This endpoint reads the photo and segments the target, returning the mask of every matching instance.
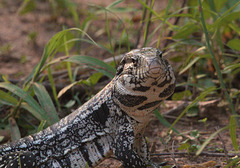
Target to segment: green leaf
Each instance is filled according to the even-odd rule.
[[[96,44],[97,43],[91,40],[80,38],[77,40],[88,43],[92,45],[96,45]],[[113,52],[103,45],[99,44],[97,44],[97,46],[98,46],[103,49],[110,53],[110,54],[114,54],[114,52]]]
[[[207,88],[215,86],[215,85],[212,78],[201,78],[200,80],[199,78],[198,84],[204,88]]]
[[[32,73],[33,75],[29,75],[32,76],[34,75],[33,79],[34,82],[36,78],[37,78],[42,69],[42,68],[49,57],[53,57],[56,53],[61,47],[64,47],[64,39],[66,35],[67,37],[71,30],[76,30],[74,29],[66,29],[68,30],[64,30],[60,32],[59,32],[52,37],[47,44],[44,49],[43,55],[39,63],[34,69]],[[70,34],[69,36],[71,36]]]
[[[0,99],[1,103],[9,105],[9,104],[6,103],[10,103],[10,105],[16,105],[18,102],[18,100],[14,97],[10,95],[10,94],[5,92],[1,90],[0,91]]]
[[[67,91],[80,82],[82,80],[78,81],[77,81],[70,84],[66,86],[62,89],[60,90],[57,96],[59,98]]]
[[[239,168],[240,157],[239,159],[239,157],[234,157],[228,161],[230,161],[230,163],[229,163],[225,166],[223,167],[226,168],[232,168],[236,167]]]
[[[177,63],[178,63],[182,62],[184,57],[181,55],[180,55],[170,58],[171,61]]]
[[[124,1],[125,0],[117,0],[115,1],[106,7],[106,9],[110,9],[111,8]]]
[[[0,135],[0,143],[2,143],[2,142],[4,138],[5,137]]]
[[[52,74],[51,69],[49,66],[47,69],[48,74],[48,78],[50,83],[53,95],[55,102],[59,110],[61,109],[61,108],[60,104],[58,100],[57,93],[54,81]]]
[[[212,29],[213,28],[214,29],[218,27],[220,27],[232,22],[234,20],[236,20],[240,18],[240,12],[234,12],[232,13],[231,13],[222,17],[219,17],[213,25]]]
[[[214,0],[214,4],[217,12],[221,12],[219,11],[224,7],[228,6],[229,5],[225,3],[229,2],[229,0]],[[232,6],[232,5],[231,4],[231,6]]]
[[[190,146],[190,144],[186,142],[186,143],[181,144],[178,148],[178,150],[188,150]]]
[[[200,61],[201,57],[195,57],[195,58],[191,60],[191,62],[180,71],[179,74],[180,76],[182,74],[190,68],[191,68],[193,64],[195,64],[199,59]]]
[[[12,83],[1,82],[0,84],[0,88],[4,88],[4,89],[8,90],[14,94],[18,96],[28,103],[28,104],[32,110],[33,111],[29,111],[31,112],[34,111],[38,113],[36,114],[37,113],[32,113],[34,116],[40,120],[47,120],[48,124],[52,123],[51,122],[47,117],[46,113],[32,97],[26,92],[20,88],[15,85],[11,84]]]
[[[188,36],[195,32],[199,30],[201,28],[195,23],[189,23],[181,27],[179,31],[173,36],[173,39],[184,39],[188,38]]]
[[[77,102],[74,100],[70,100],[63,106],[65,107],[69,109],[69,108],[73,107],[73,105]]]
[[[177,92],[173,94],[172,99],[172,100],[176,100],[174,101],[179,100],[183,100],[184,97],[187,96],[185,97],[190,97],[191,95],[191,91],[190,90],[186,90],[186,91]]]
[[[239,35],[240,35],[240,28],[237,24],[233,23],[229,23],[228,26],[232,29]]]
[[[239,18],[240,17],[239,13],[240,15],[240,12],[236,11],[238,12],[232,12],[232,13],[230,12],[234,10],[232,9],[235,9],[240,3],[240,2],[236,2],[238,3],[235,3],[232,7],[222,14],[222,16],[221,16],[216,20],[212,26],[212,29],[218,28],[224,24],[229,23],[233,20],[235,20]]]
[[[8,93],[4,92],[0,90],[0,103],[3,104],[10,106],[16,106],[18,104],[18,100],[14,97],[12,96]],[[42,120],[42,118],[41,114],[40,114],[25,102],[22,102],[20,107],[28,111],[34,116],[38,119],[41,120]]]
[[[206,123],[207,119],[208,118],[206,118],[198,120],[198,122],[202,123]]]
[[[233,116],[231,116],[230,121],[230,128],[229,126],[230,135],[232,143],[232,145],[236,151],[239,151],[237,140],[236,133],[237,125],[236,118]]]
[[[198,105],[193,105],[195,106],[190,107],[187,112],[186,115],[186,116],[191,117],[196,117],[198,114],[199,110]]]
[[[49,57],[50,61],[51,61],[52,58],[57,52],[61,47],[64,47],[65,43],[65,36],[72,37],[72,31],[81,32],[91,40],[93,44],[99,47],[99,45],[86,33],[82,30],[78,28],[71,28],[69,29],[64,30],[60,32],[59,32],[52,37],[47,44],[44,49],[43,55],[38,65],[36,66],[27,79],[26,82],[27,83],[32,79],[33,81],[37,81],[36,80],[42,70],[46,69],[48,67],[43,67]],[[67,43],[79,40],[80,39],[71,39],[73,40],[68,40],[66,43]]]
[[[64,38],[59,40],[63,40],[63,43],[59,46],[58,47],[57,51],[60,52],[65,52],[65,48],[66,46],[68,50],[72,49],[75,43],[75,40],[71,40],[74,39],[75,36],[74,35],[72,32],[66,32],[63,37]],[[62,45],[63,44],[65,45]]]
[[[39,132],[43,130],[46,123],[46,121],[44,120],[42,121],[41,121],[40,125],[38,127],[37,132]]]
[[[72,83],[64,87],[64,88],[60,90],[57,97],[59,98],[70,89],[74,86],[78,84],[85,84],[89,86],[92,86],[96,84],[101,77],[102,75],[102,73],[96,73],[92,74],[87,80],[80,80]]]
[[[174,44],[175,45],[177,46],[182,45],[180,46],[185,45],[196,46],[201,47],[204,45],[202,43],[196,40],[188,38],[189,39],[182,39],[179,41],[178,39],[178,43]]]
[[[38,100],[42,107],[45,111],[46,112],[48,117],[51,122],[50,124],[52,125],[53,124],[59,121],[59,118],[57,112],[51,99],[48,93],[43,85],[39,83],[34,83],[33,87],[34,89],[34,91],[38,99]]]
[[[65,37],[67,37],[65,36],[72,37],[72,33],[70,32],[74,31],[82,33],[88,37],[94,44],[94,45],[99,46],[87,33],[82,30],[78,28],[69,28],[71,29],[67,29],[59,32],[52,37],[47,44],[45,48],[45,54],[49,56],[50,55],[55,55],[55,54],[59,49],[59,48],[63,47],[65,42]],[[71,43],[71,40],[67,40],[70,41]]]
[[[24,0],[19,9],[18,8],[18,13],[20,13],[22,15],[32,11],[36,8],[36,5],[35,0]]]
[[[102,73],[98,72],[99,73],[95,73],[90,76],[87,80],[83,80],[86,82],[83,82],[89,86],[93,86],[96,85],[99,80],[102,76]]]
[[[10,127],[11,137],[12,141],[15,141],[20,139],[21,137],[21,136],[18,125],[17,124],[15,119],[11,117],[8,119]]]
[[[87,64],[89,67],[90,68],[94,69],[102,73],[110,78],[110,79],[113,78],[116,71],[114,68],[102,61],[98,59],[92,57],[86,56],[74,55],[76,56],[73,56],[65,60],[67,61],[79,64]]]
[[[233,39],[229,41],[228,40],[227,46],[237,51],[240,51],[240,39]]]
[[[228,73],[229,70],[233,70],[239,68],[240,68],[240,63],[238,63],[236,64],[230,65],[225,67],[223,71],[224,73]]]

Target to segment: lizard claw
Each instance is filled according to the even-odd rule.
[[[154,168],[161,168],[161,167],[166,165],[167,163],[168,162],[163,162],[158,164],[150,161],[149,160],[148,165],[149,165],[153,167]]]

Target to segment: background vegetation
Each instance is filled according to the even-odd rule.
[[[166,1],[166,6],[159,10],[156,6],[159,2],[152,0],[137,0],[133,2],[126,2],[122,0],[113,1],[107,6],[88,4],[88,10],[84,10],[77,3],[70,0],[51,0],[43,2],[48,4],[53,18],[63,17],[71,21],[74,26],[62,25],[62,30],[55,34],[45,46],[41,59],[28,76],[22,81],[14,84],[2,71],[0,86],[0,107],[3,114],[0,120],[0,129],[10,129],[13,140],[21,138],[19,128],[25,128],[25,135],[37,132],[59,120],[60,116],[66,115],[92,97],[100,85],[106,84],[114,76],[116,67],[121,56],[118,56],[132,49],[147,46],[159,47],[164,51],[174,67],[178,80],[175,94],[170,98],[175,101],[182,100],[189,102],[188,106],[184,109],[172,124],[166,121],[157,110],[155,113],[162,123],[169,128],[169,136],[174,132],[185,139],[178,150],[184,149],[199,154],[220,131],[229,130],[232,145],[235,151],[231,151],[239,156],[239,146],[238,142],[240,121],[239,117],[240,105],[239,92],[240,74],[240,37],[240,2],[236,0],[188,0],[176,1],[172,0]],[[223,105],[224,111],[228,111],[228,121],[226,125],[215,132],[203,141],[192,141],[173,126],[184,116],[193,118],[199,115],[199,101],[219,100]],[[18,15],[24,15],[35,11],[41,0],[23,0],[18,10]],[[59,79],[53,77],[59,69],[65,69],[68,76],[61,81],[65,85],[58,90]],[[0,52],[1,56],[10,54],[11,44],[0,46]],[[29,32],[28,36],[30,43],[36,44],[37,32]],[[97,55],[100,50],[108,56],[112,56],[111,60],[103,61],[104,56],[97,57],[90,52]],[[240,159],[236,157],[227,161],[228,166],[235,166]],[[79,79],[78,75],[82,72],[88,73],[83,68],[92,69],[91,74]],[[190,135],[201,138],[195,129]],[[199,122],[206,122],[209,117],[199,118]],[[100,20],[102,29],[96,30]],[[82,89],[76,89],[80,84]],[[0,136],[0,142],[5,137]]]

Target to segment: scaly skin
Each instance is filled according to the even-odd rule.
[[[16,168],[21,166],[22,168],[29,167],[36,167],[43,168],[47,167],[70,168],[94,167],[102,160],[113,154],[122,162],[124,167],[138,167],[136,168],[146,167],[149,162],[149,155],[147,145],[143,134],[146,126],[150,119],[150,115],[155,108],[159,106],[160,102],[168,97],[172,94],[175,87],[175,78],[171,67],[166,59],[162,58],[162,54],[160,50],[148,47],[131,51],[124,56],[117,70],[116,75],[110,83],[90,100],[71,114],[61,120],[57,123],[40,132],[21,139],[16,142],[4,145],[0,147],[0,168]]]

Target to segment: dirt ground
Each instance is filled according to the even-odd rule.
[[[21,79],[30,73],[33,68],[39,61],[42,55],[44,47],[53,35],[62,30],[62,25],[66,25],[69,27],[74,27],[74,22],[69,18],[62,16],[57,17],[53,16],[51,9],[47,3],[47,1],[37,1],[37,7],[35,10],[24,15],[18,15],[17,12],[22,1],[18,0],[0,0],[0,74],[7,76],[7,78],[16,80]],[[172,165],[176,164],[177,166],[194,167],[225,167],[227,161],[235,155],[226,156],[223,149],[229,153],[233,153],[234,149],[232,145],[229,133],[229,130],[221,132],[219,136],[215,136],[208,146],[204,149],[204,153],[198,157],[186,150],[179,151],[178,148],[185,139],[180,136],[178,136],[174,133],[170,136],[168,136],[168,128],[160,124],[159,120],[155,116],[148,127],[145,134],[149,142],[150,150],[152,154],[157,154],[151,156],[153,161],[159,163],[167,161],[167,165]],[[192,140],[191,143],[201,142],[209,137],[214,132],[229,124],[229,115],[227,112],[227,107],[218,108],[203,106],[205,110],[200,117],[190,118],[184,117],[179,121],[175,127],[179,132],[185,132],[186,139]],[[100,1],[92,0],[75,0],[79,6],[87,7],[89,3],[97,3],[100,5],[105,6],[111,3],[111,0]],[[167,101],[162,106],[160,111],[163,113],[168,111],[181,105],[184,102],[175,102]],[[109,167],[113,168],[121,165],[116,159],[110,158],[102,162],[98,167],[99,168]],[[107,56],[102,51],[97,51],[91,55],[96,55],[100,58],[106,58]],[[194,130],[198,130],[201,138],[199,139],[189,135]],[[177,114],[172,115],[166,117],[169,122],[173,122],[176,117],[181,113],[181,111]],[[103,27],[106,22],[99,21],[96,29]],[[209,119],[205,122],[198,122],[205,117],[207,112]],[[159,8],[165,7],[168,1],[163,1]],[[238,131],[238,144],[240,144],[239,129]],[[217,156],[213,154],[213,153],[220,154]],[[125,1],[124,3],[129,3],[129,1]],[[134,5],[132,2],[130,5]],[[160,141],[162,140],[165,144]]]

